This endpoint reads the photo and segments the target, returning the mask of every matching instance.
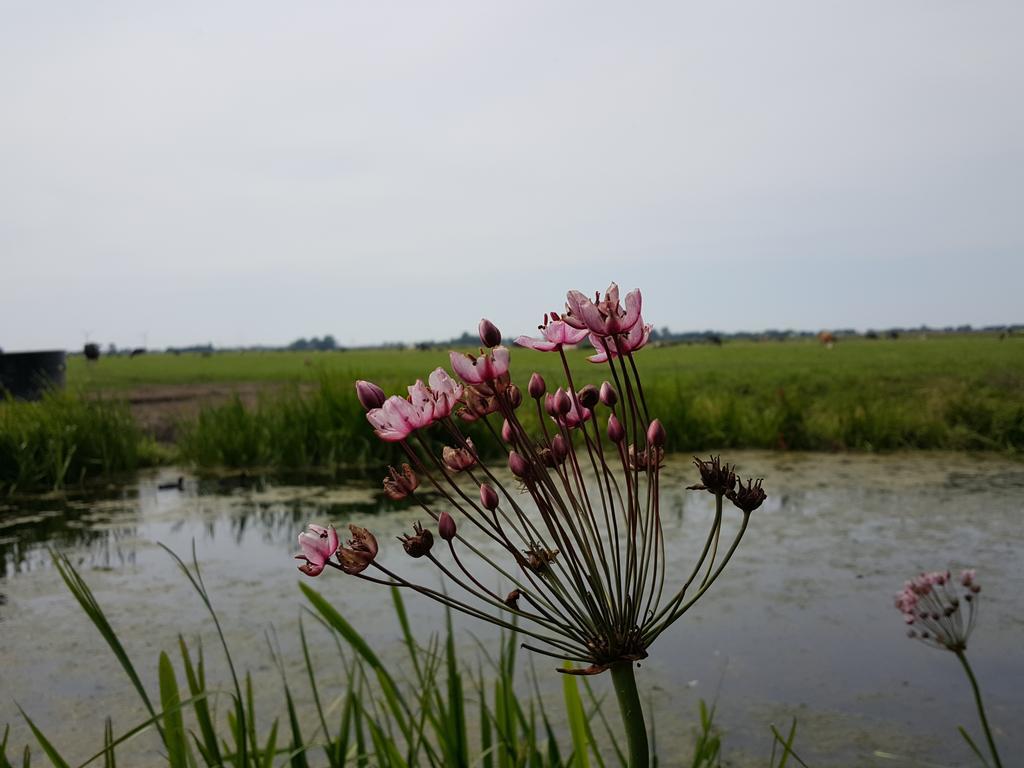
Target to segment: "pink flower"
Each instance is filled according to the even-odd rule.
[[[442,450],[442,460],[445,466],[454,472],[458,472],[470,468],[476,464],[475,448],[471,439],[467,437],[466,442],[467,448],[459,447],[444,446]]]
[[[312,577],[318,576],[323,570],[326,564],[338,549],[339,539],[336,530],[332,525],[326,528],[313,524],[308,524],[308,530],[299,534],[298,540],[302,553],[294,558],[305,561],[304,565],[299,566],[299,570]]]
[[[509,352],[507,348],[499,346],[489,353],[484,353],[477,357],[470,354],[459,353],[454,351],[450,352],[450,359],[453,370],[465,383],[477,385],[489,382],[506,374],[509,367]]]
[[[428,379],[431,390],[435,398],[434,415],[436,419],[443,419],[450,415],[452,410],[463,394],[463,386],[451,378],[443,368],[438,367],[430,375]]]
[[[590,342],[598,352],[587,359],[593,363],[602,363],[608,360],[608,351],[612,358],[618,357],[621,349],[621,354],[627,354],[640,349],[648,343],[653,326],[649,324],[644,324],[642,318],[629,330],[628,334],[611,337],[603,337],[596,334],[590,334]],[[606,343],[608,348],[607,353],[605,349]]]
[[[409,395],[407,399],[396,395],[388,398],[381,407],[367,411],[367,418],[380,438],[386,441],[399,441],[404,439],[413,431],[430,425],[435,421],[448,417],[464,391],[462,385],[456,382],[440,367],[429,375],[430,388],[420,380],[408,388]]]
[[[549,315],[545,315],[544,324],[538,327],[542,334],[542,338],[534,338],[523,335],[516,338],[515,343],[520,346],[543,352],[547,352],[560,350],[565,345],[575,345],[582,341],[586,336],[588,332],[585,328],[574,328],[562,320],[557,319],[557,315],[551,313],[551,323],[548,319]]]
[[[624,310],[619,300],[619,289],[615,283],[611,283],[602,301],[598,296],[594,302],[579,291],[570,291],[567,295],[567,313],[562,319],[574,328],[581,329],[585,328],[599,336],[609,336],[628,332],[639,322],[642,303],[641,293],[637,288],[626,295]]]
[[[410,401],[405,398],[396,395],[388,398],[381,408],[376,408],[367,412],[366,417],[380,439],[391,442],[404,440],[411,432],[423,425],[421,422],[422,416]]]

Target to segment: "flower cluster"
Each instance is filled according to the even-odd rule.
[[[716,510],[702,553],[683,585],[666,589],[667,557],[660,512],[659,493],[668,435],[660,419],[652,417],[633,355],[649,341],[651,326],[643,322],[640,290],[630,291],[621,302],[616,284],[592,299],[577,291],[568,292],[564,312],[546,313],[539,338],[517,337],[517,346],[558,356],[563,377],[552,389],[537,371],[529,377],[528,402],[510,376],[510,351],[501,344],[501,332],[488,320],[480,321],[480,354],[450,353],[452,376],[440,368],[408,388],[408,396],[388,396],[372,382],[357,381],[355,391],[378,438],[397,444],[408,461],[390,469],[383,486],[388,497],[415,503],[437,526],[414,525],[413,532],[398,538],[407,555],[432,563],[456,590],[437,590],[412,582],[389,569],[378,557],[377,540],[365,529],[350,526],[354,538],[341,548],[334,530],[313,526],[300,537],[304,572],[315,577],[328,565],[365,580],[415,591],[448,607],[517,631],[530,639],[523,646],[543,654],[588,665],[575,673],[591,674],[645,657],[652,642],[709,590],[735,552],[753,512],[766,498],[760,480],[739,484],[734,469],[715,458],[697,462],[702,488],[714,495]],[[462,430],[466,422],[477,422],[505,456],[515,483],[503,483]],[[606,367],[606,380],[577,386],[565,350],[588,339],[597,352],[588,360]],[[731,521],[722,508],[727,499],[741,514]],[[501,581],[512,589],[498,593],[484,584]],[[435,494],[417,493],[422,476]],[[439,429],[428,442],[421,432],[432,427]],[[477,576],[481,566],[499,578]],[[438,434],[448,443],[436,452]],[[731,542],[722,536],[727,527],[732,530]]]
[[[975,624],[977,612],[977,599],[981,589],[973,569],[963,571],[955,581],[949,571],[924,573],[906,582],[903,589],[896,595],[895,606],[903,615],[905,623],[910,626],[907,635],[936,647],[960,653],[966,650],[967,642]]]

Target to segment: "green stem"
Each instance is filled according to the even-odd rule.
[[[629,768],[648,768],[650,764],[647,733],[634,673],[633,662],[620,662],[612,665],[610,669],[613,682],[625,728],[627,738],[629,758]]]
[[[963,666],[971,684],[980,719],[986,738],[992,758],[996,768],[1002,768],[1002,764],[992,736],[985,712],[978,684],[970,666],[963,651],[956,651],[956,655]]]

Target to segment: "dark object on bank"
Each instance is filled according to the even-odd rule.
[[[898,331],[894,330],[890,330],[887,335],[889,339],[894,339],[892,340],[898,339],[900,335]]]
[[[130,359],[145,354],[146,350],[143,348],[134,348],[130,354]]]
[[[0,354],[0,394],[9,394],[18,399],[27,400],[39,400],[48,389],[59,389],[65,387],[66,355],[64,351],[37,351],[29,352]]]
[[[98,344],[94,343],[86,343],[83,349],[83,353],[86,359],[90,361],[95,361],[99,359],[100,355],[100,348]]]
[[[184,477],[179,476],[176,481],[161,483],[158,486],[158,490],[184,490]]]

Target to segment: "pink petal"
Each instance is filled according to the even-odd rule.
[[[508,349],[502,345],[494,349],[492,353],[493,364],[491,378],[496,378],[502,376],[509,371],[510,359],[510,354]]]
[[[635,289],[628,293],[625,300],[626,315],[619,320],[619,328],[623,331],[629,330],[637,323],[640,318],[642,303],[642,297],[639,289]]]
[[[558,348],[558,344],[547,340],[530,337],[524,335],[516,338],[514,342],[518,346],[543,352],[547,352],[554,351]]]
[[[485,380],[481,377],[476,364],[478,361],[465,354],[452,351],[450,354],[450,363],[455,373],[465,382],[471,384],[479,384]]]

